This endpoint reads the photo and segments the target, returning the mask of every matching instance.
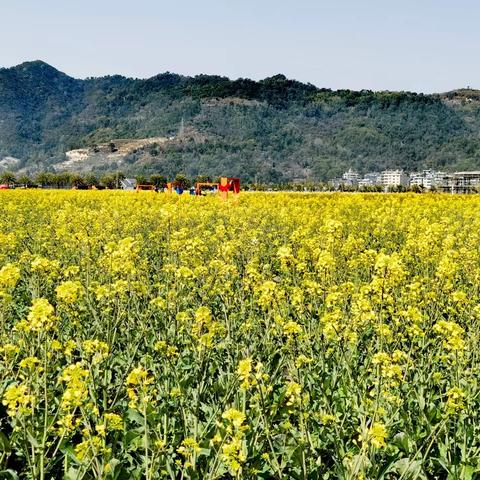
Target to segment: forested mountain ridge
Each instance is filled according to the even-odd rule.
[[[0,70],[0,157],[14,157],[20,161],[3,162],[11,169],[32,171],[71,168],[66,152],[83,148],[75,169],[103,171],[121,168],[126,174],[158,172],[171,177],[181,171],[189,175],[238,175],[250,180],[275,181],[298,179],[328,179],[351,167],[363,171],[396,168],[415,170],[429,167],[447,170],[480,168],[480,91],[460,90],[445,94],[427,95],[404,92],[377,92],[322,89],[277,75],[261,81],[202,75],[191,78],[167,72],[145,80],[114,76],[81,80],[72,78],[40,60]],[[118,144],[124,145],[130,139],[147,139],[134,142],[131,150],[118,150]],[[147,141],[158,137],[158,142]]]

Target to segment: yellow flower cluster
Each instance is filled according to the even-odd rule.
[[[465,408],[465,400],[466,394],[461,388],[457,387],[453,387],[447,391],[447,400],[445,406],[446,412],[449,414],[454,414],[462,412]]]
[[[129,407],[133,409],[141,408],[142,409],[152,401],[153,388],[151,386],[154,381],[154,377],[148,373],[148,371],[141,367],[136,367],[130,371],[126,379],[125,383],[129,400]]]
[[[221,457],[230,470],[235,474],[240,470],[242,465],[246,459],[245,449],[242,440],[246,431],[248,430],[248,426],[244,424],[246,417],[244,413],[231,407],[223,413],[222,416],[224,423],[223,427],[224,431],[224,436],[218,435],[217,440],[221,442]]]
[[[435,332],[443,338],[443,344],[446,349],[451,352],[461,352],[465,347],[465,343],[463,337],[464,333],[464,329],[454,321],[441,320],[435,324],[433,328],[434,332]]]
[[[104,418],[106,422],[107,426],[107,429],[114,430],[123,430],[124,426],[123,420],[121,416],[117,414],[113,413],[108,413],[108,412],[104,414]]]
[[[241,382],[240,387],[244,389],[247,389],[256,384],[256,379],[251,375],[252,371],[252,358],[241,359],[238,365],[236,372]]]
[[[12,290],[17,284],[20,279],[20,270],[18,266],[11,264],[5,264],[0,270],[0,295],[3,295]]]
[[[224,331],[223,325],[219,322],[213,320],[211,312],[209,308],[202,305],[195,313],[195,319],[192,331],[193,336],[197,339],[201,348],[211,348],[215,339],[223,335]]]
[[[16,324],[16,329],[27,332],[45,332],[55,329],[58,318],[54,314],[54,308],[46,298],[39,298],[34,300],[28,314],[27,319],[21,321]]]
[[[81,406],[88,399],[88,389],[86,381],[89,372],[79,363],[72,364],[65,368],[59,378],[63,382],[65,383],[65,389],[62,396],[61,405],[63,409],[68,410]]]
[[[301,403],[301,394],[302,390],[301,386],[297,383],[293,381],[287,382],[285,394],[286,400],[286,405],[289,406],[293,406],[293,405]]]
[[[3,396],[2,404],[6,407],[8,415],[12,417],[19,415],[26,415],[32,412],[32,407],[34,403],[35,397],[28,392],[28,387],[24,384],[13,384],[8,386]]]
[[[384,424],[380,422],[376,422],[367,430],[367,439],[366,437],[367,442],[371,444],[375,448],[382,448],[386,446],[386,440],[388,436],[387,430]]]
[[[67,305],[73,304],[79,299],[82,294],[83,290],[82,284],[78,281],[66,281],[59,285],[56,289],[57,299],[61,302]]]
[[[91,356],[91,360],[93,365],[95,365],[103,361],[107,357],[109,353],[109,349],[108,345],[104,342],[95,339],[93,340],[86,340],[82,343],[82,347],[85,353]]]
[[[183,457],[184,461],[183,465],[179,459],[176,463],[186,469],[190,468],[195,466],[196,457],[201,451],[200,447],[196,440],[192,437],[187,437],[182,441],[180,445],[177,449],[178,454]],[[157,444],[157,448],[163,449],[165,445],[163,441],[159,444]]]

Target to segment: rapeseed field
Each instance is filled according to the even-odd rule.
[[[236,201],[152,193],[29,190],[0,192],[0,479],[148,479],[472,479],[480,476],[480,289],[480,196],[351,194],[241,194]]]

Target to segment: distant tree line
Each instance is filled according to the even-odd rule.
[[[22,174],[17,175],[12,172],[3,172],[0,176],[0,184],[7,184],[13,186],[28,187],[66,188],[106,188],[110,189],[119,188],[121,180],[126,177],[121,173],[109,173],[99,176],[93,173],[84,174],[67,172],[51,173],[53,172],[39,172],[34,175]]]
[[[17,175],[8,171],[0,174],[0,184],[7,184],[13,187],[27,188],[86,189],[121,189],[121,181],[126,178],[124,172],[110,172],[99,175],[92,173],[84,174],[73,172],[39,172],[34,175],[21,174]],[[417,185],[407,186],[391,186],[386,189],[383,185],[361,186],[354,186],[341,184],[336,186],[329,182],[314,181],[296,182],[248,182],[242,182],[242,190],[261,191],[323,192],[331,192],[335,191],[346,192],[382,192],[401,193],[405,192],[424,193],[423,187]],[[158,173],[148,175],[138,175],[134,177],[137,185],[153,185],[160,189],[164,189],[171,180],[186,190],[199,182],[219,182],[220,178],[207,175],[198,175],[193,178],[181,173],[172,178]]]
[[[60,172],[56,173],[48,172],[39,172],[33,175],[23,174],[15,174],[14,172],[6,171],[0,174],[0,184],[7,184],[13,187],[36,188],[69,188],[86,189],[90,188],[107,189],[114,189],[121,188],[121,181],[125,179],[126,175],[122,172],[111,172],[98,175],[94,173],[83,174],[75,172]],[[168,182],[172,181],[184,188],[189,188],[198,182],[218,182],[220,178],[204,175],[200,175],[193,177],[188,177],[184,174],[180,173],[173,178],[169,178],[161,174],[154,173],[150,175],[138,175],[133,177],[138,185],[153,185],[159,188],[165,188]]]

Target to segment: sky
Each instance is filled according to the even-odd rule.
[[[245,77],[258,80],[279,73],[324,88],[340,89],[403,90],[431,93],[467,87],[480,88],[480,2],[476,0],[294,0],[70,0],[0,0],[0,67],[10,67],[29,60],[42,60],[70,75],[79,78],[117,74],[139,78],[145,78],[167,71],[188,75],[217,74],[234,78]]]

